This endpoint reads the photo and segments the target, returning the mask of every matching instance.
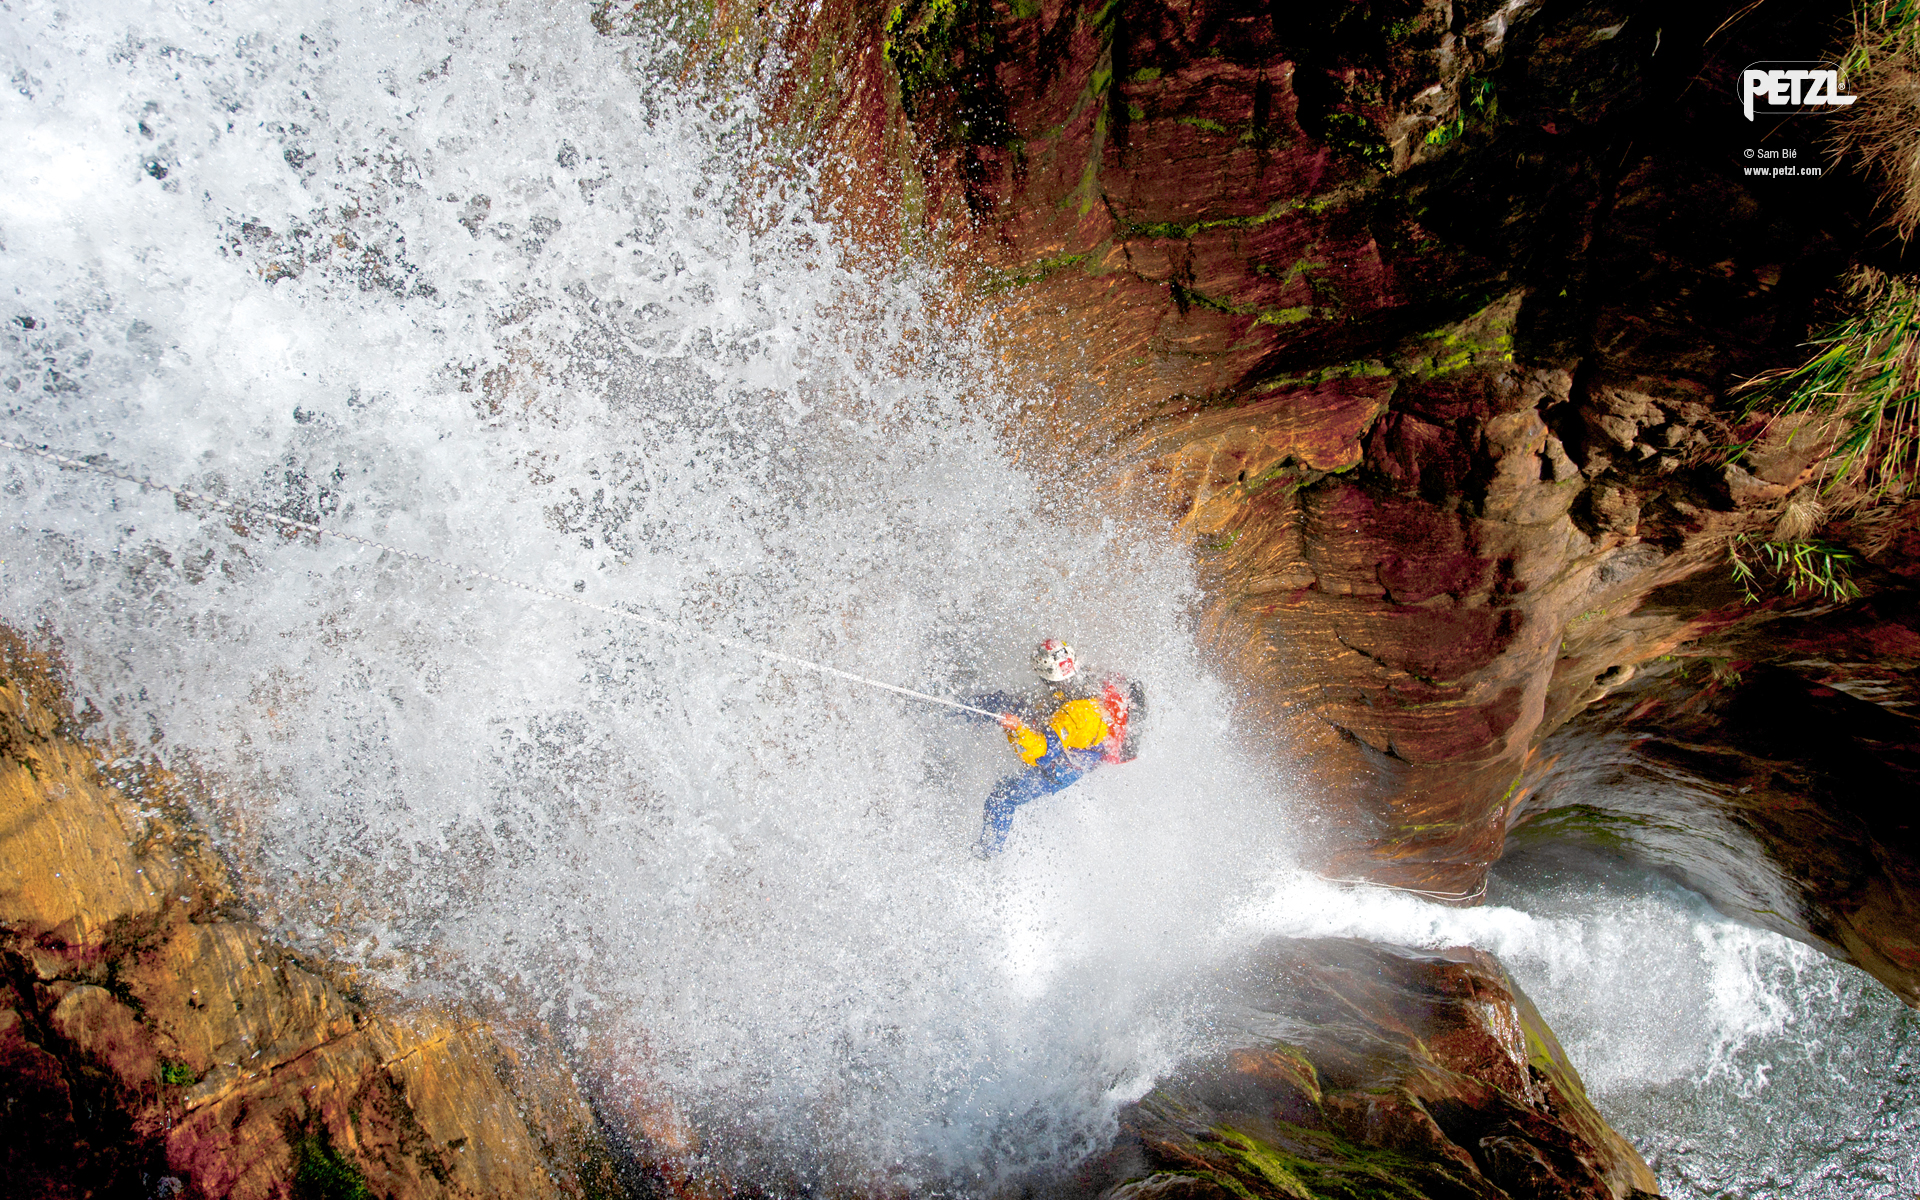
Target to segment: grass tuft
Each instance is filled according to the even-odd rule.
[[[1855,508],[1904,498],[1920,487],[1920,289],[1907,281],[1864,267],[1848,280],[1848,298],[1857,312],[1810,343],[1815,352],[1803,365],[1762,374],[1742,387],[1752,393],[1746,412],[1770,411],[1775,416],[1799,413],[1828,415],[1843,423],[1825,467],[1824,494],[1832,499],[1844,490],[1857,494],[1840,498],[1840,507]]]
[[[1903,240],[1911,240],[1920,228],[1920,0],[1867,0],[1855,9],[1853,33],[1840,67],[1856,102],[1840,111],[1831,143],[1837,157],[1856,162],[1885,189],[1886,226]]]
[[[1783,543],[1808,541],[1823,524],[1827,515],[1825,507],[1811,492],[1802,489],[1790,496],[1775,526],[1771,541]]]
[[[1733,538],[1728,545],[1731,572],[1747,604],[1760,604],[1765,588],[1763,576],[1794,597],[1817,595],[1838,604],[1857,598],[1861,591],[1851,578],[1852,554],[1836,547],[1813,541],[1779,542],[1760,541],[1747,533]]]

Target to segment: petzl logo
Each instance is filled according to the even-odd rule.
[[[1839,72],[1835,69],[1819,62],[1787,61],[1762,61],[1751,64],[1742,72],[1740,88],[1746,117],[1751,122],[1757,113],[1776,115],[1792,115],[1822,105],[1842,106],[1854,103],[1856,97],[1840,94]]]

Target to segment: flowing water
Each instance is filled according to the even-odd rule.
[[[1756,1195],[1773,1159],[1725,1150],[1686,1187],[1708,1121],[1754,1122],[1752,1099],[1804,1088],[1800,1111],[1845,1113],[1816,1077],[1853,1049],[1891,1086],[1906,1077],[1906,1014],[1790,944],[1719,922],[1668,893],[1575,881],[1521,892],[1544,916],[1499,907],[1463,914],[1303,880],[1289,852],[1312,807],[1272,765],[1238,753],[1230,695],[1204,669],[1187,630],[1195,583],[1184,552],[1017,464],[1004,432],[1020,403],[922,267],[864,268],[821,221],[803,168],[786,163],[741,81],[690,57],[659,31],[605,37],[582,5],[273,3],[77,6],[24,0],[0,13],[8,171],[0,175],[0,285],[10,290],[1,434],[671,623],[671,633],[330,539],[307,538],[15,454],[0,464],[0,619],[56,639],[101,727],[207,781],[200,811],[282,934],[360,961],[397,991],[465,995],[541,1013],[569,1032],[609,1095],[670,1096],[713,1154],[765,1179],[968,1189],[1085,1152],[1204,1028],[1203,969],[1267,933],[1340,931],[1420,943],[1473,939],[1512,961],[1602,1095],[1685,1195]],[[1143,758],[1021,812],[1011,853],[988,866],[968,858],[983,793],[1011,762],[997,734],[939,708],[722,650],[702,630],[954,696],[1019,683],[1026,645],[1052,633],[1146,681],[1154,709]],[[1749,994],[1676,1026],[1656,1011],[1588,1002],[1670,941],[1675,994]]]
[[[1567,848],[1525,846],[1497,868],[1485,907],[1464,911],[1437,908],[1408,897],[1379,895],[1360,905],[1335,900],[1321,884],[1295,879],[1246,915],[1251,924],[1311,936],[1358,936],[1410,945],[1472,944],[1495,953],[1537,1005],[1604,1114],[1643,1154],[1672,1200],[1910,1200],[1920,1189],[1920,1016],[1864,974],[1785,937],[1726,920],[1697,896],[1636,865]]]
[[[1804,1197],[1906,1200],[1920,1192],[1920,1018],[1865,974],[1779,935],[1727,922],[1694,895],[1627,865],[1548,852],[1523,853],[1503,864],[1489,900],[1523,907],[1555,932],[1541,946],[1502,954],[1563,1038],[1609,1119],[1641,1149],[1672,1200],[1797,1200]]]

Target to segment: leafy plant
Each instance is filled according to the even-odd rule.
[[[296,1200],[371,1200],[372,1195],[359,1168],[336,1149],[324,1128],[317,1128],[301,1138],[295,1148],[296,1160],[293,1189]]]
[[[1392,153],[1385,139],[1370,121],[1358,114],[1334,110],[1323,117],[1324,141],[1336,151],[1350,156],[1380,170],[1390,170],[1392,166]]]
[[[160,1069],[161,1081],[168,1086],[189,1086],[197,1082],[199,1077],[195,1071],[185,1063],[173,1060],[163,1060]]]
[[[1792,595],[1819,595],[1838,604],[1859,597],[1860,589],[1851,579],[1852,554],[1833,546],[1813,541],[1781,542],[1761,541],[1747,533],[1734,538],[1727,545],[1732,574],[1748,604],[1759,604],[1762,598],[1762,572]]]
[[[1746,413],[1769,409],[1776,415],[1799,413],[1828,414],[1846,423],[1832,452],[1825,490],[1829,495],[1844,486],[1860,490],[1855,505],[1902,498],[1915,490],[1920,478],[1920,290],[1910,283],[1869,268],[1857,271],[1848,283],[1848,295],[1858,312],[1810,343],[1816,353],[1801,366],[1763,374],[1744,386],[1754,392]]]
[[[1425,135],[1424,141],[1429,145],[1444,146],[1460,137],[1466,129],[1469,117],[1477,119],[1485,117],[1493,107],[1495,86],[1492,79],[1470,75],[1462,82],[1460,103],[1453,119],[1436,127]]]
[[[1910,240],[1920,228],[1920,0],[1868,0],[1854,9],[1854,33],[1841,62],[1841,71],[1857,102],[1841,110],[1831,142],[1837,156],[1857,161],[1886,188],[1887,226],[1904,240]]]

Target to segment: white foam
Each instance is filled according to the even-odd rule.
[[[1740,1047],[1793,1024],[1777,1002],[1796,951],[1726,924],[1626,903],[1596,917],[1455,909],[1299,880],[1286,855],[1306,816],[1238,750],[1229,696],[1203,669],[1185,626],[1195,589],[1185,556],[1010,462],[999,435],[1018,403],[912,265],[881,279],[856,271],[813,215],[806,179],[758,172],[751,102],[674,93],[670,44],[595,35],[582,7],[288,2],[71,7],[25,0],[0,13],[0,134],[14,154],[0,180],[0,281],[9,299],[3,431],[414,549],[935,691],[1017,683],[1029,640],[1053,633],[1147,681],[1154,711],[1143,758],[1021,812],[1008,856],[987,867],[966,858],[986,789],[1013,764],[997,735],[917,704],[325,542],[293,541],[29,459],[0,461],[0,618],[59,638],[85,697],[119,729],[216,782],[204,816],[256,884],[254,898],[285,933],[359,958],[399,988],[477,993],[545,1012],[590,1049],[609,1089],[669,1093],[715,1146],[799,1175],[960,1186],[1084,1151],[1204,1027],[1201,968],[1274,931],[1488,946],[1513,964],[1602,1095],[1638,1081],[1758,1078]]]
[[[35,156],[0,192],[14,324],[6,431],[199,489],[226,492],[369,537],[935,691],[1019,683],[1030,640],[1052,632],[1147,681],[1155,714],[1142,760],[1022,812],[1008,857],[985,867],[967,857],[987,788],[1015,765],[997,731],[965,726],[938,710],[325,542],[291,541],[95,478],[5,461],[4,618],[60,637],[87,698],[121,728],[222,783],[205,816],[256,881],[256,899],[288,934],[358,957],[399,988],[487,993],[561,1020],[624,1086],[667,1091],[722,1145],[798,1171],[968,1179],[1083,1152],[1185,1044],[1191,971],[1219,948],[1218,919],[1277,868],[1288,844],[1279,795],[1222,741],[1228,701],[1200,667],[1184,628],[1193,588],[1186,558],[1012,464],[998,433],[1017,399],[926,299],[915,268],[873,279],[847,265],[798,182],[754,173],[751,105],[670,94],[651,73],[671,47],[598,37],[581,11],[515,4],[469,9],[309,4],[85,10],[18,4],[5,15],[7,48],[32,81],[0,102],[0,132]]]
[[[1475,945],[1496,954],[1543,1013],[1604,1115],[1639,1147],[1674,1200],[1737,1196],[1753,1200],[1899,1200],[1920,1187],[1920,1167],[1910,1151],[1920,1118],[1914,1083],[1920,1018],[1868,978],[1798,942],[1724,919],[1696,897],[1646,872],[1595,869],[1593,873],[1500,888],[1511,904],[1461,910],[1438,907],[1407,894],[1294,879],[1236,916],[1242,928],[1304,936],[1348,936],[1413,946]]]
[[[1752,1039],[1779,1035],[1790,1023],[1798,977],[1822,956],[1798,942],[1727,920],[1679,889],[1648,877],[1640,894],[1621,896],[1578,884],[1559,894],[1530,896],[1532,912],[1496,904],[1467,909],[1439,907],[1407,894],[1368,888],[1344,889],[1315,880],[1294,880],[1243,918],[1252,926],[1300,936],[1347,936],[1420,947],[1471,944],[1495,954],[1536,1001],[1565,1045],[1591,1091],[1602,1095],[1626,1085],[1706,1078],[1734,1069],[1738,1050]]]

